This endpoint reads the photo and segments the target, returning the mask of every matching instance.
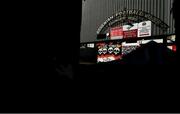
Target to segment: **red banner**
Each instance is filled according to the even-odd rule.
[[[125,31],[123,33],[123,37],[126,38],[132,38],[132,37],[136,38],[137,36],[137,29],[133,30]]]
[[[122,59],[121,58],[121,43],[115,42],[111,42],[107,43],[98,43],[96,44],[98,51],[97,57],[97,61],[98,63],[101,62],[108,62],[118,60]]]
[[[116,28],[111,28],[110,33],[110,38],[113,39],[122,39],[123,37],[123,28],[121,27],[114,27]]]

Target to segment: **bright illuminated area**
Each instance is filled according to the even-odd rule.
[[[176,38],[174,20],[171,11],[173,3],[173,0],[87,0],[83,1],[82,8],[82,18],[81,35],[80,60],[80,64],[84,64],[88,63],[95,64],[107,63],[118,64],[152,64],[150,63],[159,64],[174,64],[176,60]]]

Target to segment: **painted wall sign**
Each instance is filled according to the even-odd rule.
[[[138,27],[138,24],[136,23],[131,25],[134,25],[132,26],[128,25],[124,25],[123,28],[123,38],[129,38],[133,37],[133,38],[137,37],[137,33],[138,29],[137,31]]]
[[[110,31],[110,39],[114,40],[115,39],[122,39],[123,37],[123,27],[113,27],[115,28],[111,28]]]
[[[141,10],[131,9],[129,10],[127,10],[121,11],[117,13],[110,17],[101,24],[97,31],[97,34],[100,34],[104,28],[111,26],[115,21],[116,23],[118,19],[119,23],[121,20],[122,22],[128,18],[129,19],[133,21],[136,21],[141,20],[139,21],[149,20],[157,26],[163,30],[166,30],[170,27],[160,19],[149,13]]]
[[[104,42],[102,43],[97,43],[96,46],[98,50],[96,51],[98,51],[97,58],[97,63],[105,62],[109,62],[117,60],[120,60],[121,58],[121,44],[117,42],[110,42],[106,43]]]
[[[138,24],[138,37],[144,37],[151,36],[151,21],[145,21]]]

